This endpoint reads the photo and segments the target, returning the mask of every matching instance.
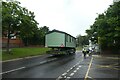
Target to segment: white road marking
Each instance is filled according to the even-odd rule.
[[[45,63],[56,60],[58,58],[54,58],[54,59],[43,61],[39,63],[41,64]]]
[[[74,74],[75,73],[71,73],[70,76],[73,76]]]
[[[55,58],[51,60],[56,60],[58,58]]]
[[[61,78],[67,78],[64,80],[67,80],[71,78],[72,77],[69,77],[72,76],[78,71],[76,70],[74,70],[73,73],[70,74],[71,75],[69,76],[63,76],[66,75],[66,74],[67,73],[68,75],[68,71],[69,72],[74,68],[78,65],[80,66],[77,67],[79,68],[77,68],[78,70],[81,66],[79,64],[81,63],[79,62],[81,62],[85,59],[83,59],[77,63],[72,67],[66,71],[67,72],[61,75],[64,77],[59,76],[56,80],[59,80]]]
[[[25,68],[27,67],[21,67],[19,68],[7,71],[0,73],[0,75],[3,74],[9,73],[15,71],[20,70]]]
[[[64,76],[65,79],[67,76]]]
[[[70,79],[72,77],[67,77],[67,79]]]
[[[72,67],[69,69],[72,70],[74,68]]]
[[[87,76],[88,78],[92,78],[93,77]]]
[[[7,71],[0,73],[0,75],[3,74],[9,73],[15,71],[20,70],[28,67],[19,67],[21,68],[14,69]],[[41,64],[52,61],[58,59],[56,58],[46,61],[43,61],[39,63]]]
[[[81,67],[80,65],[79,68]]]
[[[56,80],[59,80],[63,78],[64,77],[59,76]]]
[[[76,70],[72,71],[75,73],[78,71]]]
[[[9,60],[1,61],[0,62],[6,62],[15,61],[23,59],[27,59],[32,58],[43,56],[44,55],[39,55],[35,56],[30,56],[22,58],[18,58]]]
[[[62,76],[66,75],[68,73],[63,73]]]
[[[48,61],[43,61],[41,62],[39,63],[41,64],[46,63]]]
[[[72,71],[75,73],[78,71],[76,70]]]
[[[77,66],[75,65],[74,65],[73,68]]]
[[[76,70],[79,70],[79,68],[76,68]]]
[[[102,57],[99,55],[92,55],[92,57]]]
[[[47,60],[48,62],[51,61],[56,60],[58,58],[53,58],[55,59]]]
[[[91,65],[92,63],[93,57],[92,57],[90,62],[89,65],[87,72],[85,76],[84,80],[87,80],[88,74],[90,70]]]
[[[68,73],[70,70],[67,70]]]

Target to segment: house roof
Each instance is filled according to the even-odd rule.
[[[53,32],[57,32],[61,33],[66,34],[76,39],[75,37],[65,32],[57,30],[54,29],[54,30],[48,32],[47,34],[49,34]]]

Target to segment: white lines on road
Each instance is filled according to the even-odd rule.
[[[76,70],[79,70],[79,68],[76,68]]]
[[[17,71],[23,69],[30,67],[28,66],[26,67],[22,67],[14,69],[0,73],[0,75],[12,72]],[[58,58],[55,58],[53,59],[40,62],[40,64],[42,64],[56,60]]]
[[[39,55],[35,56],[30,56],[22,58],[18,58],[9,60],[1,61],[0,62],[7,62],[20,60],[25,59],[27,59],[39,57],[44,55]]]
[[[72,70],[74,68],[72,67],[69,69]]]
[[[53,61],[57,59],[58,58],[53,58],[55,59],[46,60],[39,63],[42,64]]]
[[[48,61],[43,61],[41,62],[39,63],[41,64],[46,63]]]
[[[75,73],[78,71],[76,70],[72,71]]]
[[[80,68],[82,66],[77,66]]]
[[[64,78],[67,78],[67,76],[64,76]]]
[[[62,76],[66,75],[68,73],[63,73]]]
[[[84,80],[87,80],[89,71],[90,71],[90,68],[92,64],[93,57],[92,57],[88,67],[87,73],[86,74]]]
[[[72,77],[67,77],[67,80],[71,78]]]
[[[67,78],[65,80],[69,80],[80,69],[81,66],[79,64],[81,61],[78,62],[77,64],[75,64],[74,66],[69,69],[55,80],[60,80],[64,78]],[[76,69],[74,71],[71,70]],[[72,71],[71,74],[70,71]],[[82,60],[83,61],[83,60]],[[78,66],[78,67],[77,66]],[[76,67],[76,68],[75,68]],[[69,75],[68,75],[69,74]]]
[[[58,59],[56,58],[52,59],[50,60],[52,61]]]
[[[69,71],[71,70],[67,70],[67,74]]]
[[[92,79],[92,77],[88,76],[87,77]]]
[[[26,68],[27,67],[21,67],[19,68],[7,71],[0,73],[0,75],[8,73],[19,70]]]
[[[71,73],[70,76],[72,76],[76,73]]]

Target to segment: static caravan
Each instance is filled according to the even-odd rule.
[[[64,53],[62,52],[67,53],[75,52],[76,44],[76,38],[65,32],[60,31],[56,30],[51,30],[53,31],[48,32],[45,37],[45,46],[53,49],[51,50],[54,51],[58,51],[59,53],[59,50],[61,54],[61,52]]]

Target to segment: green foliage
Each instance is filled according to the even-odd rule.
[[[83,36],[79,35],[78,37],[77,35],[77,46],[81,46],[88,45],[89,44],[89,40],[88,36]]]
[[[27,9],[20,6],[19,7],[20,3],[21,2],[14,1],[10,1],[4,2],[3,0],[2,5],[2,20],[3,30],[2,28],[3,35],[4,37],[4,32],[7,32],[10,26],[10,33],[14,33],[15,32],[20,31],[20,36],[23,40],[23,38],[27,38],[32,36],[34,33],[36,29],[37,31],[37,24],[39,24],[35,21],[34,17],[35,19],[34,13],[30,11],[27,10]]]
[[[80,46],[75,49],[77,50],[82,50],[82,47]]]
[[[43,27],[38,28],[37,24],[38,26],[38,24],[36,20],[34,19],[35,17],[34,12],[28,11],[29,10],[25,8],[20,6],[20,2],[16,1],[2,1],[2,36],[6,36],[6,38],[8,34],[8,36],[12,33],[16,33],[16,35],[17,35],[21,38],[22,38],[23,41],[26,46],[31,45],[44,45],[45,41],[44,43],[45,39],[43,38],[45,38],[45,34],[49,31],[49,28],[45,26]]]
[[[109,5],[111,6],[104,12],[105,13],[99,14],[94,23],[89,30],[86,30],[86,34],[87,33],[89,37],[95,37],[93,41],[94,43],[96,39],[98,43],[98,36],[99,38],[99,42],[101,46],[102,47],[106,48],[110,48],[119,49],[120,45],[119,42],[120,44],[119,38],[120,40],[120,1],[118,2],[113,3],[113,5]]]
[[[45,45],[45,35],[48,31],[49,33],[49,28],[50,27],[45,26],[41,27],[37,30],[33,36],[34,37],[29,38],[29,43],[32,45]]]

